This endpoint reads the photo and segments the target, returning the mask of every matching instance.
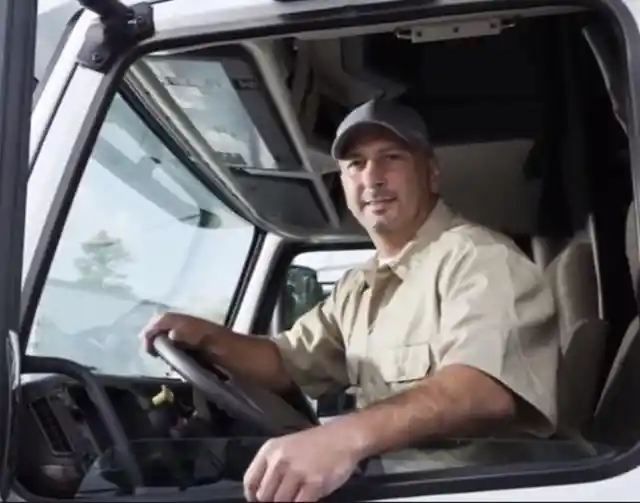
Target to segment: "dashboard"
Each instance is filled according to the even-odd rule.
[[[37,495],[61,498],[73,498],[81,483],[98,458],[105,455],[112,447],[112,440],[100,414],[83,385],[70,378],[54,375],[27,383],[23,386],[22,399],[24,403],[18,423],[21,438],[28,439],[28,445],[20,445],[16,471],[17,481],[29,491]],[[147,439],[170,438],[172,428],[186,421],[194,412],[191,386],[181,381],[160,379],[99,377],[130,441],[134,443]],[[160,407],[153,400],[163,386],[170,390],[173,399],[169,407]],[[220,415],[220,425],[224,422]]]
[[[22,384],[16,426],[20,440],[14,466],[16,481],[29,497],[62,499],[129,496],[135,501],[138,492],[168,495],[176,490],[183,496],[213,485],[229,497],[229,482],[233,491],[241,490],[242,477],[254,456],[273,433],[259,421],[224,404],[226,413],[209,396],[186,382],[168,378],[94,375],[81,364],[59,358],[31,357],[25,360],[25,373],[41,377]],[[295,409],[302,417],[293,427],[316,423],[315,414],[302,394],[295,390],[280,397],[270,395],[255,385],[256,390],[268,397],[259,408],[269,426],[281,419],[281,412]],[[251,390],[238,388],[240,393],[245,392],[251,397]],[[211,498],[211,491],[201,493]]]

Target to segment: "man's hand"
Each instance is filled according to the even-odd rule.
[[[245,497],[250,501],[305,501],[316,500],[330,494],[346,482],[362,459],[388,451],[410,446],[416,442],[432,438],[451,438],[485,433],[497,424],[509,423],[516,417],[516,402],[510,391],[480,371],[463,365],[450,365],[430,377],[426,377],[412,388],[358,411],[338,417],[325,425],[267,442],[259,452],[244,477]]]
[[[244,478],[244,486],[245,498],[249,501],[315,501],[330,494],[343,485],[352,475],[362,458],[356,447],[351,444],[350,439],[346,438],[347,431],[340,428],[332,428],[333,425],[325,425],[286,436],[273,439],[264,444],[249,467]]]
[[[149,323],[141,330],[140,336],[147,352],[151,352],[151,348],[150,343],[154,337],[163,332],[168,332],[171,339],[178,342],[191,346],[197,346],[201,344],[205,337],[222,331],[224,328],[206,320],[187,315],[174,313],[165,313],[151,319]]]
[[[234,374],[250,379],[263,386],[276,392],[285,392],[291,388],[292,382],[284,367],[280,354],[275,344],[266,337],[243,335],[236,333],[224,326],[185,314],[167,313],[153,318],[139,334],[147,352],[153,354],[151,342],[159,333],[168,332],[170,339],[176,342],[203,349],[212,364],[221,366]]]

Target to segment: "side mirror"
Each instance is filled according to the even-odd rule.
[[[316,270],[308,267],[292,264],[288,270],[286,280],[280,297],[283,329],[290,329],[297,319],[313,308],[327,297],[329,292],[324,289],[318,278]],[[315,406],[318,417],[327,418],[339,415],[353,409],[355,405],[353,396],[343,392],[337,392],[318,398]]]
[[[287,276],[285,281],[281,298],[282,306],[282,328],[286,330],[290,328],[299,317],[303,315],[314,307],[326,297],[326,295],[317,277],[317,272],[313,269],[308,267],[296,265],[291,265],[287,272]]]

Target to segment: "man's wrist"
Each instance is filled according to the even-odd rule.
[[[362,412],[354,412],[335,419],[326,425],[330,428],[336,428],[340,430],[340,435],[344,440],[349,451],[359,461],[371,456],[378,454],[377,451],[376,435],[374,429]]]
[[[208,323],[203,328],[203,335],[200,342],[200,346],[210,355],[216,357],[224,356],[222,353],[224,352],[225,344],[221,342],[228,330],[226,327],[215,325]]]

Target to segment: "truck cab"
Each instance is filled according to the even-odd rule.
[[[373,97],[391,97],[416,109],[427,121],[441,166],[443,199],[464,217],[509,236],[540,270],[555,292],[562,354],[558,382],[559,432],[547,439],[524,436],[443,439],[437,447],[486,443],[496,454],[472,464],[435,469],[410,463],[391,473],[381,472],[373,459],[329,499],[423,501],[505,499],[634,500],[640,480],[640,387],[638,205],[640,198],[640,3],[632,0],[429,0],[245,0],[81,1],[32,94],[36,17],[35,1],[9,1],[0,23],[4,63],[0,71],[0,239],[5,251],[0,268],[1,361],[0,494],[4,501],[188,501],[243,500],[242,477],[252,457],[268,438],[315,426],[354,408],[351,388],[313,400],[298,389],[289,396],[278,396],[221,369],[210,369],[196,352],[166,345],[154,356],[145,352],[136,336],[154,314],[181,312],[223,324],[240,333],[270,336],[289,329],[301,315],[324,300],[341,276],[376,253],[369,238],[347,209],[337,166],[328,151],[336,127],[350,110]]]

